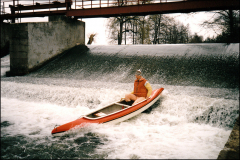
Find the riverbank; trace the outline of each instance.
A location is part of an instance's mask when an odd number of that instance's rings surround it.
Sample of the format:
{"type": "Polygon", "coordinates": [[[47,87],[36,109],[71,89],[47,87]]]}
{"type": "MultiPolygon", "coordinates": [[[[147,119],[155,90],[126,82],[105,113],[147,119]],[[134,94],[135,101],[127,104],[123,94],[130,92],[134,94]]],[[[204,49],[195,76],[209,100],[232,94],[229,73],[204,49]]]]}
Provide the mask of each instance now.
{"type": "Polygon", "coordinates": [[[229,137],[227,142],[224,147],[220,152],[217,159],[239,159],[239,116],[236,120],[235,124],[231,133],[229,137]]]}

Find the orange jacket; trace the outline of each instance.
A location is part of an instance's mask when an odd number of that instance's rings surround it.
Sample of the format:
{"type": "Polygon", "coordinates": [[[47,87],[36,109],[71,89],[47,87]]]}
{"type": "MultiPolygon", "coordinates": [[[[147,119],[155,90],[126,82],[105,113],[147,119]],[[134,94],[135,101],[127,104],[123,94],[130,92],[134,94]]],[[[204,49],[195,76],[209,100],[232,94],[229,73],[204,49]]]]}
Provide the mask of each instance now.
{"type": "Polygon", "coordinates": [[[138,97],[147,97],[148,90],[146,89],[145,84],[147,81],[146,79],[142,78],[140,80],[136,79],[134,83],[134,93],[132,93],[138,97]]]}

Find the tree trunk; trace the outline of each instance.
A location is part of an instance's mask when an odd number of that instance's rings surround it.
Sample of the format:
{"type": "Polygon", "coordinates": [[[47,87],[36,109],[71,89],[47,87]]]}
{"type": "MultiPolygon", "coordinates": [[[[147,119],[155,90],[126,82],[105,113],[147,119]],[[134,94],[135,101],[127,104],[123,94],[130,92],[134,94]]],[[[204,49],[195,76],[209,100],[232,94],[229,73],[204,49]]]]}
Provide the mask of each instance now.
{"type": "Polygon", "coordinates": [[[125,46],[126,44],[126,21],[125,23],[125,46]]]}
{"type": "Polygon", "coordinates": [[[160,44],[160,36],[161,26],[161,22],[162,14],[160,14],[160,16],[158,20],[158,30],[157,43],[160,44]]]}
{"type": "Polygon", "coordinates": [[[234,19],[233,14],[233,10],[229,10],[229,24],[230,22],[229,27],[230,31],[228,39],[228,43],[234,42],[234,25],[233,27],[234,23],[233,17],[234,19]]]}
{"type": "Polygon", "coordinates": [[[142,44],[144,44],[144,35],[145,33],[144,30],[145,32],[144,27],[144,23],[145,15],[143,21],[142,36],[142,44]]]}
{"type": "Polygon", "coordinates": [[[133,28],[132,26],[133,30],[133,45],[134,43],[134,33],[135,35],[134,30],[134,20],[133,22],[133,28]]]}
{"type": "Polygon", "coordinates": [[[121,18],[120,23],[120,30],[118,34],[118,45],[121,45],[122,41],[123,25],[123,20],[121,18]]]}
{"type": "Polygon", "coordinates": [[[157,40],[158,29],[157,22],[158,18],[156,15],[156,18],[154,22],[154,37],[153,44],[156,44],[157,42],[157,40]]]}

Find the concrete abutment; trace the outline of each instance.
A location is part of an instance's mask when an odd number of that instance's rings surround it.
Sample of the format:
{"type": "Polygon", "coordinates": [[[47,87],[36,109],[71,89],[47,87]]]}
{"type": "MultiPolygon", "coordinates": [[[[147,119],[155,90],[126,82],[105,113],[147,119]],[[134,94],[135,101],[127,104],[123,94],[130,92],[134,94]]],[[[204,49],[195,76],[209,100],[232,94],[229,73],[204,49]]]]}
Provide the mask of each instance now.
{"type": "Polygon", "coordinates": [[[63,16],[49,16],[49,22],[22,23],[8,24],[1,24],[1,30],[4,29],[5,37],[1,37],[1,51],[4,46],[9,45],[10,61],[10,71],[7,75],[15,76],[19,76],[24,75],[39,67],[50,60],[67,50],[79,44],[85,45],[85,22],[80,21],[63,16]]]}

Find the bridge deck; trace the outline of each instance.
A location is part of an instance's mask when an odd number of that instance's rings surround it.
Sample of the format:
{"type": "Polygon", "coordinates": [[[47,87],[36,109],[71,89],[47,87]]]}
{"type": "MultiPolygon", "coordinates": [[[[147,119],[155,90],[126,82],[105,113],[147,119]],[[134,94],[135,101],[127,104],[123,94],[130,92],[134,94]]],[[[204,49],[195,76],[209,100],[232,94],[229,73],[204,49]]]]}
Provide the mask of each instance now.
{"type": "MultiPolygon", "coordinates": [[[[49,0],[49,4],[42,4],[38,3],[34,4],[34,0],[27,5],[23,5],[19,4],[15,5],[15,1],[19,3],[20,0],[13,0],[13,5],[9,5],[11,12],[9,13],[1,13],[1,20],[8,19],[22,18],[31,17],[40,17],[54,15],[61,15],[72,16],[76,18],[82,18],[105,17],[112,17],[121,15],[125,16],[134,15],[144,15],[166,13],[184,13],[201,11],[222,10],[231,9],[235,10],[239,10],[239,0],[150,0],[152,1],[144,0],[120,0],[116,1],[110,0],[72,0],[61,0],[57,1],[49,0]],[[28,5],[32,3],[34,5],[28,5]],[[25,11],[28,10],[28,12],[25,11]]],[[[2,10],[5,11],[4,7],[2,10]]]]}

